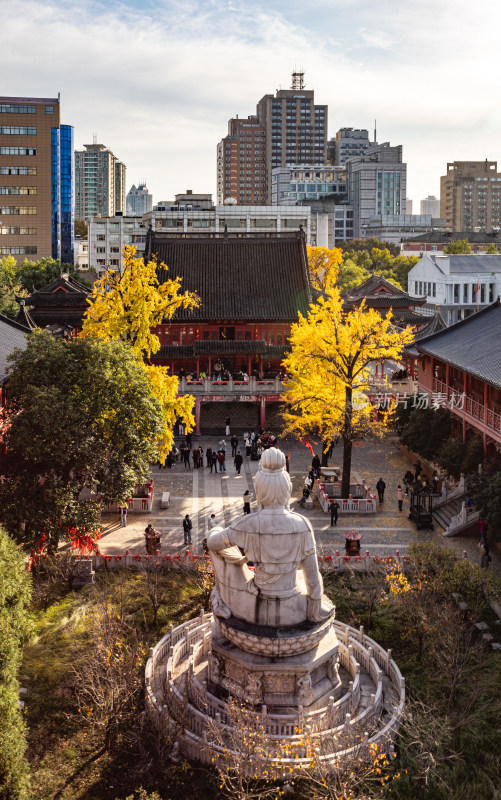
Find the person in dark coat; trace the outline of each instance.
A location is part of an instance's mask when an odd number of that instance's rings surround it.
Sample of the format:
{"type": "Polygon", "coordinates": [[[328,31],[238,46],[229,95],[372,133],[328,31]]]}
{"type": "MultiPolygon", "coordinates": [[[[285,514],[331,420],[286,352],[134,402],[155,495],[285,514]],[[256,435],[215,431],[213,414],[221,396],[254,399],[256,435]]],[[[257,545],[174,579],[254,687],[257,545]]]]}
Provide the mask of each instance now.
{"type": "Polygon", "coordinates": [[[217,468],[218,456],[216,451],[212,451],[211,462],[210,466],[211,468],[211,474],[213,471],[217,472],[217,468]]]}
{"type": "Polygon", "coordinates": [[[246,514],[250,514],[251,512],[250,501],[250,494],[249,490],[244,491],[243,500],[243,513],[246,514]]]}
{"type": "Polygon", "coordinates": [[[237,453],[238,441],[238,437],[234,434],[233,434],[230,440],[232,451],[232,457],[235,457],[237,453]]]}
{"type": "Polygon", "coordinates": [[[384,493],[386,486],[385,482],[383,481],[382,477],[381,477],[376,484],[376,489],[378,493],[379,502],[383,504],[384,498],[384,493]]]}
{"type": "Polygon", "coordinates": [[[315,455],[312,460],[312,467],[314,474],[317,479],[319,479],[320,475],[320,471],[321,465],[320,459],[318,455],[315,455]]]}
{"type": "Polygon", "coordinates": [[[307,499],[308,499],[310,495],[310,491],[309,487],[305,485],[303,489],[302,496],[298,501],[298,504],[304,507],[307,499]]]}
{"type": "Polygon", "coordinates": [[[419,477],[422,472],[422,467],[419,458],[415,465],[415,480],[417,481],[419,477]]]}
{"type": "Polygon", "coordinates": [[[208,448],[207,446],[206,453],[207,467],[209,467],[211,466],[212,456],[212,448],[209,446],[208,448]]]}
{"type": "Polygon", "coordinates": [[[192,522],[190,518],[189,514],[186,514],[183,520],[184,544],[185,545],[192,543],[191,533],[192,527],[192,522]]]}
{"type": "Polygon", "coordinates": [[[334,499],[330,504],[330,506],[331,526],[336,526],[337,524],[339,508],[340,508],[339,503],[334,499]]]}
{"type": "Polygon", "coordinates": [[[238,451],[235,456],[234,460],[234,464],[238,475],[239,474],[240,476],[240,472],[243,461],[243,458],[240,452],[241,451],[238,451]]]}

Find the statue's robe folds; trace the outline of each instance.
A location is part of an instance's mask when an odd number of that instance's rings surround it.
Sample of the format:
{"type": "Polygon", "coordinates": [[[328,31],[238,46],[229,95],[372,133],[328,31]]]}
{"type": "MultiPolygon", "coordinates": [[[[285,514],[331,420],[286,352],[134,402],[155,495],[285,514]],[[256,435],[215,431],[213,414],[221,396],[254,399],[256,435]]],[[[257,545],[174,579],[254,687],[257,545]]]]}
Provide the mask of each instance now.
{"type": "Polygon", "coordinates": [[[210,532],[207,543],[215,570],[216,588],[213,598],[214,614],[226,617],[233,616],[259,626],[285,627],[294,626],[306,621],[317,622],[331,615],[333,609],[326,597],[322,603],[323,583],[319,573],[313,529],[305,518],[283,507],[273,508],[267,507],[255,513],[241,517],[225,529],[215,528],[210,532]],[[250,569],[246,562],[252,562],[254,569],[250,569]]]}

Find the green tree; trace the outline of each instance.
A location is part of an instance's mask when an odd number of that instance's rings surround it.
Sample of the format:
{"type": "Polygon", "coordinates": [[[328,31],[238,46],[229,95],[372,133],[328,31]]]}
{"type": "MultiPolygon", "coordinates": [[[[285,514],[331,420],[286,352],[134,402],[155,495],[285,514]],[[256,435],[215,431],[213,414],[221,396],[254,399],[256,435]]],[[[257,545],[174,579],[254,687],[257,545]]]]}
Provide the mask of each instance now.
{"type": "Polygon", "coordinates": [[[435,457],[444,441],[449,438],[452,426],[449,410],[442,408],[435,409],[427,407],[425,408],[417,408],[412,411],[406,424],[403,429],[400,437],[403,444],[411,450],[426,459],[431,459],[435,457]]]}
{"type": "Polygon", "coordinates": [[[2,442],[6,447],[6,474],[0,483],[0,514],[9,532],[24,543],[39,543],[43,536],[49,549],[55,549],[61,537],[67,536],[69,528],[92,530],[99,521],[100,511],[97,495],[110,502],[123,500],[131,495],[134,485],[149,476],[149,462],[157,458],[156,443],[163,427],[162,408],[152,391],[145,367],[126,344],[85,338],[67,341],[54,338],[45,331],[35,331],[30,335],[26,351],[16,351],[11,358],[7,412],[8,424],[4,426],[2,442]],[[91,499],[81,499],[83,489],[90,495],[91,499]]]}
{"type": "Polygon", "coordinates": [[[19,309],[19,305],[15,297],[28,294],[23,288],[19,279],[18,264],[13,256],[7,256],[0,259],[0,313],[13,318],[17,313],[19,309]]]}
{"type": "Polygon", "coordinates": [[[485,252],[488,254],[497,254],[497,248],[495,243],[493,241],[486,250],[485,252]]]}
{"type": "MultiPolygon", "coordinates": [[[[72,277],[77,278],[77,273],[73,264],[65,263],[61,264],[57,259],[49,258],[43,258],[35,262],[25,259],[19,266],[17,272],[18,281],[23,289],[30,293],[47,285],[54,281],[62,274],[68,274],[72,277]]],[[[83,283],[82,279],[78,278],[79,281],[83,283]]]]}
{"type": "Polygon", "coordinates": [[[501,470],[497,469],[491,469],[483,475],[471,475],[468,480],[468,489],[472,494],[474,498],[476,507],[479,511],[481,516],[487,521],[489,528],[489,537],[496,541],[501,541],[501,470]]]}
{"type": "Polygon", "coordinates": [[[85,220],[75,219],[74,222],[74,231],[75,237],[80,237],[83,239],[87,239],[88,232],[88,228],[85,220]]]}
{"type": "Polygon", "coordinates": [[[473,473],[477,473],[479,465],[484,461],[484,449],[482,437],[478,435],[473,435],[468,441],[466,445],[464,457],[462,465],[462,472],[466,475],[473,473]]]}
{"type": "Polygon", "coordinates": [[[472,247],[468,239],[464,239],[462,240],[455,240],[451,241],[449,245],[445,246],[443,252],[448,255],[459,254],[472,254],[472,247]]]}
{"type": "Polygon", "coordinates": [[[461,440],[453,437],[444,441],[441,446],[437,456],[438,464],[457,480],[459,479],[461,474],[466,450],[465,446],[461,440]]]}
{"type": "Polygon", "coordinates": [[[366,239],[356,239],[337,242],[337,247],[341,248],[344,251],[370,251],[374,248],[384,249],[387,248],[390,252],[392,256],[398,256],[400,252],[400,248],[398,245],[380,240],[375,237],[370,237],[366,239]]]}
{"type": "Polygon", "coordinates": [[[349,258],[345,258],[344,263],[340,266],[338,276],[336,283],[340,291],[344,292],[357,286],[364,282],[371,275],[365,268],[360,266],[349,258]]]}
{"type": "Polygon", "coordinates": [[[31,581],[25,567],[24,557],[4,530],[0,527],[0,799],[5,800],[25,800],[28,796],[29,781],[28,770],[24,756],[26,748],[26,727],[19,705],[19,685],[17,677],[22,657],[21,646],[32,632],[32,624],[27,608],[31,593],[31,581]]]}

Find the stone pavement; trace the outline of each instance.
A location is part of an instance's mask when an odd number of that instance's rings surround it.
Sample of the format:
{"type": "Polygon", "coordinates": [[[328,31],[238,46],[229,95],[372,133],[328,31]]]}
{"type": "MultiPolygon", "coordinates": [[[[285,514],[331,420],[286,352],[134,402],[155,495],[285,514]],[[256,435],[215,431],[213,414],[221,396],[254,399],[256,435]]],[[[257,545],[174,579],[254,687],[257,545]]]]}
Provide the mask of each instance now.
{"type": "MultiPolygon", "coordinates": [[[[128,528],[120,528],[118,514],[103,514],[104,532],[99,546],[104,554],[145,552],[143,532],[149,522],[162,533],[161,552],[175,553],[184,551],[182,521],[185,514],[189,513],[193,523],[193,550],[200,552],[201,541],[207,534],[207,522],[211,513],[215,513],[217,522],[228,525],[232,519],[242,514],[243,494],[247,488],[251,493],[251,509],[256,510],[252,479],[258,468],[258,463],[246,458],[242,440],[239,444],[244,460],[241,476],[236,474],[227,436],[227,473],[211,472],[209,468],[189,469],[178,463],[171,469],[159,469],[158,464],[151,467],[155,485],[155,497],[154,508],[150,514],[128,514],[128,528]],[[163,511],[158,505],[162,491],[170,491],[170,508],[163,511]]],[[[383,505],[379,503],[377,515],[347,514],[339,516],[337,527],[330,527],[330,519],[316,501],[312,510],[302,510],[297,504],[312,457],[307,448],[293,440],[281,441],[281,450],[290,451],[290,472],[293,485],[293,506],[309,519],[315,532],[319,551],[344,550],[344,533],[353,528],[364,535],[361,544],[362,552],[368,551],[373,555],[388,555],[396,552],[405,553],[410,543],[429,540],[452,547],[461,553],[464,549],[475,563],[480,562],[480,553],[476,539],[444,539],[439,531],[418,531],[413,523],[408,520],[409,497],[405,497],[402,512],[398,512],[397,488],[409,466],[409,461],[400,453],[395,437],[388,436],[383,439],[357,442],[353,449],[353,475],[358,480],[364,479],[373,489],[380,476],[387,483],[383,505]]],[[[217,437],[194,437],[193,441],[204,448],[218,445],[217,437]]],[[[330,465],[342,463],[342,445],[335,447],[330,465]]],[[[318,445],[313,447],[320,456],[322,448],[318,445]]]]}

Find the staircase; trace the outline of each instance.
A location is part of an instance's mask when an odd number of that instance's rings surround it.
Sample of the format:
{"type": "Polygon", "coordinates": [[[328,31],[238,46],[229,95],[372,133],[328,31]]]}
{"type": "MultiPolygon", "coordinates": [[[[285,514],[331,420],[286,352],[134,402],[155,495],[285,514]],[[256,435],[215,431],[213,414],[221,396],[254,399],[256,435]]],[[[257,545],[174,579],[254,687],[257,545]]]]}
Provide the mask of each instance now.
{"type": "Polygon", "coordinates": [[[433,509],[432,515],[435,522],[445,531],[448,527],[453,517],[460,513],[463,501],[465,500],[466,495],[461,495],[461,496],[453,498],[433,509]]]}

